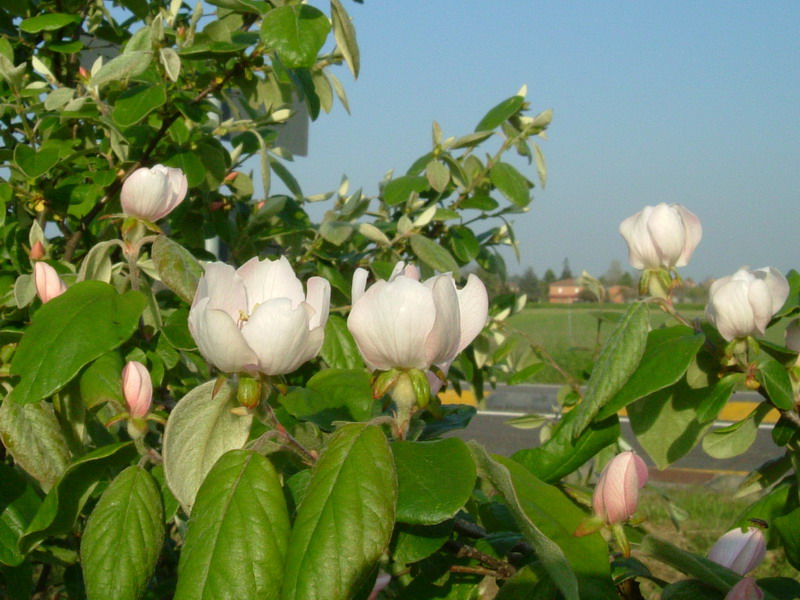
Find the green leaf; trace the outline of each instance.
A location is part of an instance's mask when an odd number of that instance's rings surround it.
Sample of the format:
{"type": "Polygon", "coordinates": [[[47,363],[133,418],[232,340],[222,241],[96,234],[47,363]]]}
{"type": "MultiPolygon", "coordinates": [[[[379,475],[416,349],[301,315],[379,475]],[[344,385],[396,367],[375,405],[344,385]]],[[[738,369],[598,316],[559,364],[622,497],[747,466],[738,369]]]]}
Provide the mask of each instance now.
{"type": "Polygon", "coordinates": [[[98,357],[80,376],[80,395],[87,408],[92,408],[104,402],[114,402],[121,406],[125,405],[122,393],[122,383],[121,376],[124,365],[121,357],[118,351],[113,351],[98,357]]]}
{"type": "Polygon", "coordinates": [[[44,105],[47,110],[58,110],[64,106],[73,99],[75,93],[74,89],[67,87],[61,87],[50,92],[45,100],[44,105]]]}
{"type": "Polygon", "coordinates": [[[263,18],[261,29],[261,38],[265,44],[277,51],[283,64],[290,69],[314,67],[318,53],[324,44],[331,26],[327,16],[319,10],[309,5],[286,5],[270,10],[263,18]]]}
{"type": "Polygon", "coordinates": [[[45,491],[49,490],[59,479],[69,464],[69,449],[50,403],[45,402],[33,404],[20,405],[6,396],[0,408],[0,436],[7,451],[14,459],[15,463],[40,483],[45,491]]]}
{"type": "Polygon", "coordinates": [[[209,473],[198,492],[180,559],[178,582],[174,600],[231,598],[276,600],[279,596],[290,530],[289,517],[279,476],[268,459],[252,451],[234,450],[221,456],[209,473]]]}
{"type": "Polygon", "coordinates": [[[129,463],[138,455],[132,442],[123,442],[104,446],[84,456],[71,464],[45,498],[39,509],[20,540],[19,544],[21,551],[28,552],[48,537],[66,533],[71,529],[95,485],[111,471],[115,470],[129,463]]]}
{"type": "Polygon", "coordinates": [[[777,361],[768,359],[759,364],[755,374],[757,381],[763,385],[773,405],[782,410],[792,410],[794,407],[794,394],[792,384],[787,369],[777,361]]]}
{"type": "Polygon", "coordinates": [[[638,366],[645,349],[648,336],[649,322],[647,305],[643,302],[635,302],[628,308],[600,353],[588,383],[584,398],[576,409],[577,414],[573,436],[578,437],[600,411],[625,385],[638,366]]]}
{"type": "Polygon", "coordinates": [[[482,447],[473,441],[469,445],[478,468],[479,476],[485,478],[500,494],[504,499],[522,533],[531,544],[540,562],[563,595],[568,600],[609,599],[617,597],[611,582],[608,558],[608,547],[598,532],[578,539],[572,535],[585,516],[560,490],[541,481],[523,467],[512,460],[497,456],[490,457],[482,447]]]}
{"type": "Polygon", "coordinates": [[[200,185],[205,179],[206,175],[205,168],[201,160],[194,151],[186,149],[180,149],[175,152],[167,155],[169,156],[163,161],[165,165],[182,169],[186,175],[189,188],[200,185]]]}
{"type": "Polygon", "coordinates": [[[431,526],[410,525],[402,523],[397,524],[392,554],[393,559],[400,564],[405,564],[417,562],[429,556],[441,548],[450,537],[453,529],[454,521],[450,520],[431,526]]]}
{"type": "Polygon", "coordinates": [[[279,401],[291,415],[299,419],[310,421],[325,429],[331,430],[334,421],[365,421],[373,417],[373,407],[376,403],[373,398],[369,374],[363,369],[350,370],[336,369],[326,369],[315,374],[307,383],[307,388],[297,388],[284,395],[279,397],[279,401]]]}
{"type": "Polygon", "coordinates": [[[533,186],[516,168],[507,163],[501,162],[496,162],[490,170],[490,179],[493,185],[510,201],[515,205],[522,208],[527,207],[531,201],[531,197],[529,191],[533,186]]]}
{"type": "Polygon", "coordinates": [[[505,100],[494,107],[484,116],[476,127],[474,131],[489,131],[495,129],[513,115],[517,113],[522,106],[525,98],[521,96],[514,96],[505,100]]]}
{"type": "Polygon", "coordinates": [[[314,467],[311,480],[298,510],[289,543],[282,594],[282,600],[349,600],[366,581],[390,540],[394,524],[397,484],[392,455],[388,442],[378,427],[362,424],[350,424],[342,427],[330,439],[314,467]]]}
{"type": "Polygon", "coordinates": [[[96,281],[86,281],[75,284],[64,293],[43,305],[35,314],[32,323],[21,340],[11,364],[11,374],[20,375],[21,379],[10,395],[16,402],[25,403],[36,402],[55,393],[73,378],[84,365],[117,347],[128,339],[135,330],[146,301],[143,295],[133,290],[120,295],[111,285],[96,281]]]}
{"type": "Polygon", "coordinates": [[[331,314],[325,326],[325,336],[320,355],[327,365],[332,368],[347,369],[357,368],[363,365],[355,340],[347,327],[346,320],[340,316],[331,314]]]}
{"type": "Polygon", "coordinates": [[[164,431],[163,458],[165,476],[171,490],[189,514],[198,490],[207,474],[219,457],[228,451],[242,448],[247,441],[252,423],[252,415],[235,415],[230,410],[239,406],[236,396],[236,389],[227,383],[220,388],[216,395],[212,394],[217,381],[210,381],[192,390],[182,398],[171,412],[164,431]]]}
{"type": "Polygon", "coordinates": [[[636,400],[675,383],[682,377],[698,350],[702,347],[705,338],[702,333],[695,333],[689,327],[681,326],[656,329],[649,332],[643,354],[636,369],[620,390],[598,411],[597,418],[602,419],[614,414],[636,400]]]}
{"type": "Polygon", "coordinates": [[[714,421],[730,399],[737,383],[743,379],[743,374],[732,374],[724,377],[716,383],[710,393],[704,397],[697,407],[697,419],[700,424],[706,424],[714,421]]]}
{"type": "Polygon", "coordinates": [[[188,328],[188,319],[189,309],[185,308],[180,308],[171,313],[165,320],[162,328],[162,332],[171,345],[175,348],[181,350],[194,350],[197,346],[188,328]]]}
{"type": "Polygon", "coordinates": [[[391,444],[398,481],[397,520],[404,523],[424,525],[434,525],[454,516],[464,505],[470,497],[475,484],[476,470],[474,462],[467,446],[459,438],[448,438],[441,440],[426,442],[396,441],[391,444]]]}
{"type": "Polygon", "coordinates": [[[478,194],[467,198],[460,203],[461,208],[466,209],[472,209],[479,210],[483,212],[486,212],[494,210],[500,206],[498,202],[489,196],[478,194]]]}
{"type": "Polygon", "coordinates": [[[786,577],[769,577],[757,579],[758,587],[767,594],[771,594],[775,599],[782,600],[797,600],[800,596],[800,581],[794,578],[786,577]]]}
{"type": "Polygon", "coordinates": [[[450,171],[443,163],[437,160],[431,160],[426,167],[426,178],[431,187],[436,191],[441,193],[446,189],[450,179],[450,171]]]}
{"type": "Polygon", "coordinates": [[[449,245],[456,258],[463,263],[468,263],[476,258],[480,250],[480,243],[472,230],[465,226],[457,225],[452,227],[449,232],[449,245]]]}
{"type": "Polygon", "coordinates": [[[166,89],[164,83],[154,85],[145,84],[132,87],[124,91],[118,98],[114,106],[112,117],[119,126],[124,128],[134,125],[146,117],[149,113],[163,105],[166,101],[166,89]]]}
{"type": "Polygon", "coordinates": [[[71,24],[79,23],[81,19],[80,15],[76,14],[54,13],[47,13],[23,20],[18,26],[23,32],[34,34],[43,31],[54,31],[71,24]]]}
{"type": "Polygon", "coordinates": [[[765,416],[773,407],[767,402],[761,402],[745,419],[726,427],[717,429],[709,433],[703,440],[703,448],[706,453],[713,458],[722,459],[738,456],[746,452],[755,441],[758,433],[758,427],[765,416]]]}
{"type": "Polygon", "coordinates": [[[173,82],[177,82],[180,76],[181,64],[181,60],[179,55],[174,49],[165,47],[159,49],[159,58],[161,63],[168,78],[173,82]]]}
{"type": "Polygon", "coordinates": [[[360,53],[356,38],[356,32],[349,16],[344,7],[339,0],[331,0],[331,12],[334,36],[337,44],[354,78],[357,78],[360,70],[360,53]]]}
{"type": "Polygon", "coordinates": [[[393,179],[385,184],[382,195],[384,203],[390,206],[392,206],[407,202],[413,193],[419,193],[428,188],[428,180],[424,177],[407,175],[393,179]]]}
{"type": "Polygon", "coordinates": [[[341,246],[349,238],[353,231],[353,227],[350,223],[338,221],[324,221],[320,226],[319,233],[322,238],[336,246],[341,246]]]}
{"type": "Polygon", "coordinates": [[[458,264],[450,253],[436,242],[420,234],[413,234],[410,239],[412,250],[418,259],[436,271],[443,273],[451,273],[456,280],[461,280],[460,270],[458,264]]]}
{"type": "Polygon", "coordinates": [[[662,470],[688,453],[711,425],[699,423],[697,416],[697,407],[708,394],[712,393],[713,388],[692,389],[686,384],[685,380],[681,380],[678,384],[658,391],[629,405],[628,411],[631,427],[639,442],[655,463],[662,470]]]}
{"type": "Polygon", "coordinates": [[[74,54],[80,52],[84,48],[84,44],[79,40],[75,40],[73,41],[58,43],[49,43],[47,46],[48,50],[65,54],[74,54]]]}
{"type": "Polygon", "coordinates": [[[494,135],[494,131],[490,130],[486,131],[481,131],[463,136],[456,139],[451,143],[446,145],[452,150],[469,147],[471,148],[477,146],[484,141],[494,135]]]}
{"type": "Polygon", "coordinates": [[[572,410],[565,414],[551,433],[551,437],[541,446],[534,448],[521,450],[512,455],[513,459],[524,466],[536,476],[546,482],[556,482],[581,467],[602,449],[612,444],[618,439],[620,432],[618,417],[614,414],[602,420],[596,419],[577,439],[572,435],[574,419],[577,415],[577,410],[572,410]]]}
{"type": "Polygon", "coordinates": [[[95,280],[110,283],[112,278],[112,263],[110,255],[113,250],[118,247],[118,240],[107,240],[109,241],[99,242],[92,247],[83,259],[78,275],[78,281],[95,280]]]}
{"type": "Polygon", "coordinates": [[[81,539],[81,563],[88,598],[113,598],[117,600],[137,600],[144,592],[156,565],[164,538],[163,508],[158,487],[150,474],[139,466],[131,466],[120,473],[110,484],[91,513],[81,539]]]}
{"type": "Polygon", "coordinates": [[[152,60],[152,51],[133,51],[121,55],[104,64],[91,78],[89,84],[93,86],[102,86],[108,83],[138,76],[144,72],[149,66],[152,60]]]}
{"type": "Polygon", "coordinates": [[[153,262],[161,280],[164,284],[186,302],[191,304],[194,298],[199,280],[203,273],[203,268],[197,259],[186,249],[166,236],[159,236],[153,244],[152,249],[153,262]]]}
{"type": "Polygon", "coordinates": [[[41,501],[31,485],[13,467],[0,463],[0,480],[4,481],[0,489],[0,564],[11,566],[16,566],[22,563],[26,557],[19,551],[18,545],[19,539],[40,507],[41,501]]]}
{"type": "Polygon", "coordinates": [[[661,600],[723,600],[722,594],[712,587],[697,579],[686,579],[668,585],[664,587],[660,596],[661,600]]]}
{"type": "Polygon", "coordinates": [[[247,12],[257,14],[264,14],[270,9],[270,5],[265,2],[257,0],[207,0],[209,4],[232,10],[236,12],[247,12]]]}
{"type": "Polygon", "coordinates": [[[733,585],[739,581],[740,576],[732,571],[704,557],[696,555],[681,549],[667,542],[648,535],[642,541],[639,547],[639,552],[656,559],[686,574],[697,578],[722,593],[727,593],[733,585]]]}
{"type": "Polygon", "coordinates": [[[46,173],[59,162],[59,154],[57,149],[52,147],[41,148],[38,152],[29,146],[24,144],[18,144],[14,150],[14,161],[27,177],[31,179],[35,179],[46,173]]]}

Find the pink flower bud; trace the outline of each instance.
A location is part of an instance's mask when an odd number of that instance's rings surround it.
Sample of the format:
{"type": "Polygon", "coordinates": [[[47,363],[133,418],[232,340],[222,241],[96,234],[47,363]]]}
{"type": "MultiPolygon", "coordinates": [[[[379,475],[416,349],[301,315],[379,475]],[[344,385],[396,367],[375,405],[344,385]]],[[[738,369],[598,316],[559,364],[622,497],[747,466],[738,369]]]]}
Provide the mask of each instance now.
{"type": "Polygon", "coordinates": [[[30,260],[40,260],[45,257],[46,253],[44,246],[41,241],[37,240],[31,248],[30,255],[30,260]]]}
{"type": "Polygon", "coordinates": [[[621,523],[627,520],[636,512],[639,498],[639,489],[644,486],[648,478],[648,470],[643,460],[631,450],[615,456],[606,466],[602,472],[595,488],[593,499],[593,512],[609,525],[621,523]]]}
{"type": "Polygon", "coordinates": [[[713,545],[707,558],[741,575],[745,575],[757,567],[765,557],[766,549],[766,544],[762,529],[754,527],[749,527],[745,533],[740,528],[736,528],[726,533],[713,545]]]}
{"type": "Polygon", "coordinates": [[[150,375],[146,367],[141,363],[137,361],[130,361],[125,366],[122,372],[123,393],[130,415],[135,418],[141,418],[147,415],[151,406],[152,394],[152,383],[150,375]]]}
{"type": "Polygon", "coordinates": [[[755,579],[747,577],[742,579],[735,585],[731,589],[725,597],[725,600],[762,600],[764,596],[763,592],[757,585],[755,579]]]}
{"type": "Polygon", "coordinates": [[[61,280],[54,268],[45,262],[36,262],[34,265],[34,281],[37,294],[43,304],[65,292],[67,288],[65,283],[61,280]]]}

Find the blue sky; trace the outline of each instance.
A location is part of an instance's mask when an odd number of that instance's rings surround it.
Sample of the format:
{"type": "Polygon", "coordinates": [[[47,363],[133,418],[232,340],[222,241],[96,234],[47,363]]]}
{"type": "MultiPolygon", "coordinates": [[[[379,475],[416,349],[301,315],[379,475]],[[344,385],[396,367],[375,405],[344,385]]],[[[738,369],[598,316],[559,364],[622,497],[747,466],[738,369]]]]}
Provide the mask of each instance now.
{"type": "MultiPolygon", "coordinates": [[[[337,188],[341,175],[347,173],[352,185],[373,193],[386,170],[403,171],[430,147],[430,122],[438,120],[446,136],[467,134],[489,108],[527,83],[533,112],[552,107],[556,115],[543,146],[550,174],[546,190],[536,188],[531,211],[514,219],[522,251],[519,265],[508,255],[512,273],[532,265],[540,275],[549,267],[558,271],[567,256],[573,269],[601,275],[615,258],[626,264],[626,247],[617,231],[618,223],[647,204],[680,202],[700,217],[705,235],[684,275],[698,279],[729,274],[742,265],[797,268],[800,221],[800,2],[580,2],[517,0],[482,2],[475,0],[367,0],[363,5],[345,2],[356,27],[362,58],[361,76],[355,82],[343,68],[337,72],[349,95],[352,115],[338,107],[311,125],[309,157],[297,159],[291,168],[309,195],[337,188]]],[[[534,167],[525,167],[530,178],[535,179],[534,167]]]]}

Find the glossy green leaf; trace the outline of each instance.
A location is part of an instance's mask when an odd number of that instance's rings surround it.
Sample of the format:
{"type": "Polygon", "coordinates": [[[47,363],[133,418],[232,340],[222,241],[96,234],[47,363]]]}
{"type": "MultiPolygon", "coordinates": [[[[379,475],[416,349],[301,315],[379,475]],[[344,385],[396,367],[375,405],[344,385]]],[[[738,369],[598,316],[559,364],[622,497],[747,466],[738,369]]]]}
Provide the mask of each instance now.
{"type": "Polygon", "coordinates": [[[393,206],[407,202],[413,193],[419,193],[428,188],[428,182],[425,177],[407,175],[393,179],[385,184],[382,195],[384,203],[389,206],[393,206]]]}
{"type": "Polygon", "coordinates": [[[705,339],[702,333],[695,333],[689,327],[681,326],[656,329],[649,332],[641,359],[636,369],[620,390],[598,411],[597,418],[603,419],[617,412],[636,400],[677,382],[683,375],[705,339]]]}
{"type": "Polygon", "coordinates": [[[389,543],[394,525],[397,484],[392,454],[384,434],[374,425],[350,424],[342,427],[330,439],[314,467],[311,480],[298,510],[290,539],[281,598],[285,600],[349,600],[364,584],[389,543]]]}
{"type": "Polygon", "coordinates": [[[164,165],[182,169],[187,177],[187,183],[190,188],[200,185],[205,179],[206,174],[204,165],[200,159],[194,151],[186,149],[180,149],[172,153],[170,153],[164,161],[164,165]]]}
{"type": "Polygon", "coordinates": [[[325,326],[325,336],[320,355],[327,365],[332,368],[349,369],[364,366],[352,335],[347,327],[346,320],[340,316],[331,314],[325,326]]]}
{"type": "Polygon", "coordinates": [[[480,250],[480,242],[470,228],[465,226],[457,225],[450,228],[448,241],[450,248],[457,259],[463,263],[468,263],[476,258],[480,250]]]}
{"type": "Polygon", "coordinates": [[[573,435],[579,436],[605,405],[622,389],[636,369],[644,353],[648,337],[649,321],[647,305],[643,302],[635,302],[628,308],[600,353],[591,375],[582,401],[576,409],[577,415],[573,435]]]}
{"type": "Polygon", "coordinates": [[[28,552],[50,536],[66,533],[72,528],[90,493],[99,480],[107,476],[109,472],[128,464],[138,455],[132,442],[122,442],[102,447],[82,457],[71,464],[45,498],[39,509],[20,540],[19,547],[24,552],[28,552]]]}
{"type": "Polygon", "coordinates": [[[327,16],[318,9],[304,4],[302,5],[287,5],[272,9],[264,15],[261,28],[261,38],[268,47],[277,51],[283,64],[290,69],[313,67],[317,59],[317,55],[325,42],[331,26],[327,16]]]}
{"type": "Polygon", "coordinates": [[[410,239],[412,250],[418,259],[434,270],[443,273],[451,273],[456,280],[461,280],[460,270],[458,264],[450,253],[436,242],[420,234],[413,234],[410,239]]]}
{"type": "Polygon", "coordinates": [[[55,31],[69,25],[81,22],[80,14],[69,14],[52,12],[52,13],[41,14],[24,20],[19,24],[19,28],[24,32],[34,34],[43,31],[55,31]]]}
{"type": "Polygon", "coordinates": [[[128,339],[135,330],[146,301],[143,295],[135,291],[119,294],[111,285],[96,281],[84,281],[74,285],[63,294],[44,304],[36,313],[30,326],[21,340],[11,365],[11,374],[20,375],[21,379],[10,395],[16,402],[25,403],[36,402],[55,393],[73,378],[84,365],[117,347],[128,339]]]}
{"type": "Polygon", "coordinates": [[[701,401],[697,407],[697,419],[699,423],[706,424],[715,421],[719,414],[730,399],[736,386],[743,378],[743,374],[732,374],[724,377],[720,380],[716,382],[710,392],[701,401]]]}
{"type": "Polygon", "coordinates": [[[35,179],[46,173],[59,162],[59,154],[57,149],[52,147],[45,147],[37,151],[30,147],[24,144],[18,144],[14,150],[14,161],[28,178],[35,179]]]}
{"type": "Polygon", "coordinates": [[[18,471],[5,464],[0,463],[0,481],[4,482],[0,488],[0,564],[11,566],[16,566],[22,563],[25,557],[19,550],[18,545],[19,539],[40,507],[41,501],[32,487],[18,471]]]}
{"type": "Polygon", "coordinates": [[[164,512],[164,519],[165,523],[169,523],[175,516],[180,508],[180,504],[174,496],[168,486],[164,472],[163,463],[154,467],[150,473],[158,486],[164,512]]]}
{"type": "Polygon", "coordinates": [[[454,516],[468,500],[475,486],[476,468],[471,454],[465,443],[456,437],[427,442],[396,441],[391,444],[398,480],[397,521],[420,525],[434,525],[454,516]]]}
{"type": "Polygon", "coordinates": [[[454,520],[448,520],[432,526],[412,525],[398,523],[395,532],[395,539],[393,546],[392,557],[397,563],[406,564],[416,562],[426,558],[441,548],[450,537],[453,532],[454,520]]]}
{"type": "Polygon", "coordinates": [[[772,407],[768,402],[762,402],[746,417],[742,420],[729,426],[713,430],[703,439],[703,449],[709,456],[719,459],[731,458],[742,454],[750,448],[756,439],[760,423],[772,407]]]}
{"type": "Polygon", "coordinates": [[[532,198],[529,191],[532,186],[530,182],[514,167],[508,163],[500,162],[496,162],[492,167],[490,171],[490,179],[493,185],[510,201],[515,205],[522,208],[527,207],[530,203],[532,198]]]}
{"type": "Polygon", "coordinates": [[[15,463],[40,483],[46,492],[57,482],[69,464],[69,450],[65,439],[50,403],[45,402],[21,405],[6,396],[0,408],[0,436],[7,451],[14,459],[15,463]]]}
{"type": "Polygon", "coordinates": [[[474,131],[489,131],[495,129],[513,115],[519,111],[524,101],[524,97],[520,96],[514,96],[505,100],[494,107],[484,116],[476,127],[474,131]]]}
{"type": "Polygon", "coordinates": [[[630,423],[637,440],[643,447],[659,469],[663,469],[687,454],[694,447],[711,425],[700,423],[697,417],[697,407],[706,395],[711,393],[711,388],[691,389],[684,380],[673,386],[658,391],[629,405],[628,412],[630,423]]]}
{"type": "Polygon", "coordinates": [[[184,350],[192,350],[196,349],[197,345],[192,337],[188,327],[188,318],[189,310],[186,308],[181,308],[171,313],[165,320],[162,328],[162,332],[172,346],[177,349],[184,350]]]}
{"type": "Polygon", "coordinates": [[[755,374],[757,379],[764,387],[772,403],[778,408],[784,410],[792,410],[794,407],[794,394],[792,384],[787,369],[777,361],[769,359],[759,364],[755,374]]]}
{"type": "Polygon", "coordinates": [[[216,381],[210,381],[192,390],[181,399],[172,411],[165,427],[163,449],[163,461],[166,479],[172,492],[184,507],[187,513],[191,511],[197,492],[206,476],[216,461],[227,451],[242,448],[247,441],[252,423],[252,415],[238,415],[230,412],[239,405],[235,388],[227,382],[214,396],[213,392],[216,381]]]}
{"type": "Polygon", "coordinates": [[[573,435],[573,421],[577,413],[573,410],[564,415],[553,430],[549,439],[539,447],[517,451],[511,458],[524,466],[543,481],[556,482],[581,467],[596,454],[616,441],[620,435],[619,418],[614,414],[601,420],[597,418],[577,439],[573,435]]]}
{"type": "Polygon", "coordinates": [[[153,262],[163,283],[190,305],[194,298],[199,280],[203,273],[203,268],[197,259],[186,249],[166,236],[159,236],[153,244],[152,251],[153,262]]]}
{"type": "Polygon", "coordinates": [[[65,54],[74,54],[80,52],[84,48],[84,44],[79,40],[77,40],[59,43],[50,43],[46,46],[49,50],[65,54]]]}
{"type": "Polygon", "coordinates": [[[166,89],[164,83],[155,85],[144,84],[129,88],[118,97],[112,113],[112,118],[121,127],[128,127],[137,123],[146,117],[149,113],[163,105],[166,101],[166,89]]]}
{"type": "Polygon", "coordinates": [[[253,598],[272,600],[279,598],[290,529],[289,517],[279,476],[268,459],[252,451],[234,450],[220,456],[198,491],[178,569],[179,574],[175,600],[208,600],[222,598],[253,598]]]}
{"type": "Polygon", "coordinates": [[[115,402],[124,407],[124,401],[122,393],[122,380],[121,376],[124,365],[120,353],[115,351],[103,355],[97,359],[80,375],[80,395],[88,409],[104,402],[115,402]]]}
{"type": "Polygon", "coordinates": [[[314,374],[304,388],[297,388],[278,398],[280,402],[292,416],[302,420],[310,421],[325,429],[330,430],[334,421],[365,421],[373,417],[373,408],[376,402],[373,397],[369,374],[363,369],[350,370],[338,369],[327,369],[314,374]]]}
{"type": "MultiPolygon", "coordinates": [[[[484,448],[474,441],[468,443],[478,469],[479,476],[487,480],[503,497],[521,532],[531,544],[541,563],[567,600],[578,600],[583,597],[579,592],[579,582],[572,565],[560,544],[552,539],[552,533],[560,533],[559,537],[572,536],[574,530],[567,532],[563,530],[562,519],[573,517],[570,510],[555,519],[548,517],[550,511],[564,508],[566,497],[560,498],[545,511],[539,511],[537,502],[553,501],[552,493],[548,488],[547,497],[536,498],[537,492],[545,490],[541,486],[551,487],[539,481],[521,466],[510,460],[502,463],[490,457],[484,448]],[[552,531],[545,534],[542,525],[552,531]],[[514,470],[513,478],[509,466],[514,470]]],[[[610,571],[607,560],[607,549],[605,547],[607,576],[610,581],[610,571]]],[[[591,540],[597,534],[580,539],[591,540]]],[[[567,500],[573,510],[580,512],[567,500]]]]}
{"type": "Polygon", "coordinates": [[[111,82],[138,76],[146,70],[152,61],[152,51],[133,51],[116,57],[103,65],[91,78],[90,85],[95,86],[102,86],[111,82]]]}
{"type": "Polygon", "coordinates": [[[465,209],[473,209],[485,212],[491,211],[496,209],[499,207],[499,203],[494,199],[489,196],[477,194],[477,195],[471,196],[463,200],[460,204],[461,207],[465,209]]]}
{"type": "Polygon", "coordinates": [[[258,0],[208,0],[208,4],[229,9],[236,12],[245,12],[257,14],[263,14],[270,9],[270,5],[265,2],[258,0]]]}
{"type": "Polygon", "coordinates": [[[765,592],[765,598],[768,593],[776,600],[797,600],[800,596],[800,582],[798,579],[789,577],[767,577],[758,579],[757,583],[760,589],[765,592]]]}
{"type": "Polygon", "coordinates": [[[337,44],[354,78],[357,78],[360,70],[360,53],[356,38],[356,32],[349,15],[340,1],[341,0],[331,0],[331,13],[334,36],[337,44]]]}
{"type": "Polygon", "coordinates": [[[144,592],[156,565],[164,538],[163,508],[157,485],[150,474],[140,466],[131,466],[124,470],[111,482],[90,515],[81,539],[81,561],[88,600],[101,600],[111,598],[118,600],[137,600],[144,592]]]}

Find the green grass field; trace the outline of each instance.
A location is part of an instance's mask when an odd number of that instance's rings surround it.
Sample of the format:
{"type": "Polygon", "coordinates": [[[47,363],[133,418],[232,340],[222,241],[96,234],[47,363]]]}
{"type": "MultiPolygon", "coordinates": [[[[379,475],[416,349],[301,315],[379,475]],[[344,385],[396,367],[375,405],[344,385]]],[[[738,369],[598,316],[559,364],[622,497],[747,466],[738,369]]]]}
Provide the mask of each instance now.
{"type": "MultiPolygon", "coordinates": [[[[613,319],[621,316],[626,309],[626,305],[610,304],[534,305],[509,318],[508,323],[511,329],[524,333],[535,343],[541,345],[563,368],[574,376],[580,376],[582,372],[588,372],[601,345],[612,334],[615,324],[613,319]]],[[[534,377],[533,381],[544,383],[563,383],[563,379],[554,368],[547,366],[534,377]]],[[[697,304],[678,308],[679,312],[689,319],[703,318],[703,307],[697,304]]],[[[654,307],[650,310],[652,327],[658,327],[666,322],[675,323],[672,318],[654,307]]],[[[785,324],[769,329],[766,338],[776,343],[783,343],[785,324]]]]}

